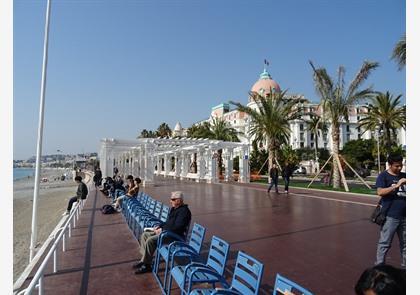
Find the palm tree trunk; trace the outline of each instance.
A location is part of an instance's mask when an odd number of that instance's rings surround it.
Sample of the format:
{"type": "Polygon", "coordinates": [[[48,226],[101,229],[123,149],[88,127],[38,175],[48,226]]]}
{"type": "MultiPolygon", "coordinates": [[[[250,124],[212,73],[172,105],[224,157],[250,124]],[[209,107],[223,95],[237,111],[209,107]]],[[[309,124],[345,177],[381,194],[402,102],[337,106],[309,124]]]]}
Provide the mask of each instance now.
{"type": "Polygon", "coordinates": [[[338,157],[339,152],[339,144],[340,140],[339,127],[338,125],[333,124],[332,129],[332,139],[333,141],[332,145],[332,149],[333,155],[334,153],[333,160],[333,188],[339,188],[340,186],[340,177],[338,164],[337,159],[339,158],[335,156],[336,154],[338,157]]]}
{"type": "Polygon", "coordinates": [[[271,169],[274,163],[275,152],[273,146],[274,145],[269,144],[268,149],[268,181],[270,184],[271,180],[270,173],[270,169],[271,169]]]}
{"type": "Polygon", "coordinates": [[[222,153],[222,149],[219,149],[218,152],[218,160],[219,174],[220,178],[222,175],[222,166],[223,162],[222,153]]]}

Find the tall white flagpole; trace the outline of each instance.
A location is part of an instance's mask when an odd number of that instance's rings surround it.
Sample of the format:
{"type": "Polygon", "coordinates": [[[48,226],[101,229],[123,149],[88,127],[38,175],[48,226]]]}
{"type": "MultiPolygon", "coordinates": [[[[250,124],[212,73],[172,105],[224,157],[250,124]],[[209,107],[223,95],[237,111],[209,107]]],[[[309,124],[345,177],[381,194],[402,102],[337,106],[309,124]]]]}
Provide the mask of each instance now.
{"type": "Polygon", "coordinates": [[[44,115],[44,107],[45,95],[47,66],[48,56],[48,40],[49,32],[50,14],[51,0],[47,0],[46,16],[44,41],[43,62],[42,68],[41,89],[40,98],[39,119],[37,147],[35,178],[33,201],[32,223],[31,228],[30,258],[31,262],[36,253],[37,235],[37,204],[39,192],[40,176],[41,157],[42,151],[43,127],[44,115]]]}

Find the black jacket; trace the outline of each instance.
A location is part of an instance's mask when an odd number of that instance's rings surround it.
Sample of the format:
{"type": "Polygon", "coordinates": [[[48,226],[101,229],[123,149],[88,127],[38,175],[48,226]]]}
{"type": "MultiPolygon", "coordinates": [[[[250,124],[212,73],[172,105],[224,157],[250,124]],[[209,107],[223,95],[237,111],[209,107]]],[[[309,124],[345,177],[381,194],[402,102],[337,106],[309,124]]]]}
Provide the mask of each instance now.
{"type": "Polygon", "coordinates": [[[169,213],[169,215],[167,221],[161,225],[162,230],[168,230],[173,232],[181,236],[185,236],[188,225],[189,226],[191,219],[191,213],[188,207],[188,205],[184,204],[177,208],[172,207],[169,213]]]}
{"type": "Polygon", "coordinates": [[[86,199],[87,193],[88,195],[88,190],[86,184],[82,182],[80,182],[78,186],[77,192],[76,195],[78,199],[86,199]]]}
{"type": "Polygon", "coordinates": [[[289,166],[285,166],[282,171],[282,177],[288,177],[292,176],[293,172],[292,168],[289,166]]]}
{"type": "Polygon", "coordinates": [[[270,178],[275,179],[277,179],[279,174],[279,172],[277,168],[271,168],[270,171],[270,178]]]}

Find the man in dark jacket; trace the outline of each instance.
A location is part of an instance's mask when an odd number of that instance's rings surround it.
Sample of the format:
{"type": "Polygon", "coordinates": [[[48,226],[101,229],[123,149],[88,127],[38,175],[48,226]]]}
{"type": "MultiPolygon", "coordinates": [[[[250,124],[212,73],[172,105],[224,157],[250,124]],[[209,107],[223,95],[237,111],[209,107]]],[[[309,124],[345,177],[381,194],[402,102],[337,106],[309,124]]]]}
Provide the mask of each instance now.
{"type": "Polygon", "coordinates": [[[285,185],[285,193],[288,194],[288,190],[290,181],[290,178],[293,173],[293,172],[292,168],[288,162],[286,162],[284,167],[282,171],[282,177],[284,181],[285,185]]]}
{"type": "Polygon", "coordinates": [[[95,170],[93,179],[96,187],[99,187],[101,185],[102,179],[102,173],[100,167],[97,167],[95,170]]]}
{"type": "Polygon", "coordinates": [[[153,255],[157,247],[158,238],[162,231],[170,231],[185,238],[186,232],[191,220],[191,213],[187,205],[183,201],[183,193],[180,191],[171,192],[171,209],[167,221],[160,226],[154,227],[153,231],[146,231],[141,235],[140,242],[140,253],[142,257],[140,261],[133,265],[136,274],[140,274],[150,272],[152,271],[152,263],[153,255]]]}
{"type": "Polygon", "coordinates": [[[82,177],[80,176],[76,176],[75,179],[76,183],[78,183],[78,187],[77,189],[76,196],[73,197],[69,200],[67,210],[63,215],[69,215],[70,212],[74,202],[76,202],[81,199],[86,199],[87,193],[88,195],[88,190],[86,184],[82,182],[82,177]]]}
{"type": "Polygon", "coordinates": [[[270,174],[271,182],[269,187],[268,188],[267,193],[270,193],[270,191],[274,184],[275,188],[277,194],[278,192],[278,178],[279,172],[277,167],[276,164],[273,164],[269,174],[270,174]]]}

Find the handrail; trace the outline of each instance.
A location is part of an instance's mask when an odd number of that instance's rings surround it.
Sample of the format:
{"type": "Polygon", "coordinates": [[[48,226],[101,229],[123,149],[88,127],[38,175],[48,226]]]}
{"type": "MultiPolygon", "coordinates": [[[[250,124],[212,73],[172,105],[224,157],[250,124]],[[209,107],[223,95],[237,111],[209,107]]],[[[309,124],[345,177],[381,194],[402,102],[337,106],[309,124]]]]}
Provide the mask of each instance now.
{"type": "Polygon", "coordinates": [[[31,281],[28,287],[24,289],[17,293],[17,295],[23,294],[26,295],[32,294],[33,290],[37,287],[39,288],[39,294],[44,294],[44,285],[43,280],[44,274],[44,270],[48,263],[52,255],[54,256],[53,271],[55,274],[57,271],[57,257],[56,253],[58,245],[61,239],[63,243],[63,252],[65,252],[65,233],[69,230],[69,237],[71,237],[71,221],[73,221],[73,227],[75,227],[76,218],[78,220],[82,210],[85,200],[80,200],[77,204],[72,210],[66,223],[60,228],[61,232],[59,234],[57,238],[55,235],[60,231],[58,231],[53,235],[55,240],[49,251],[31,281]]]}

